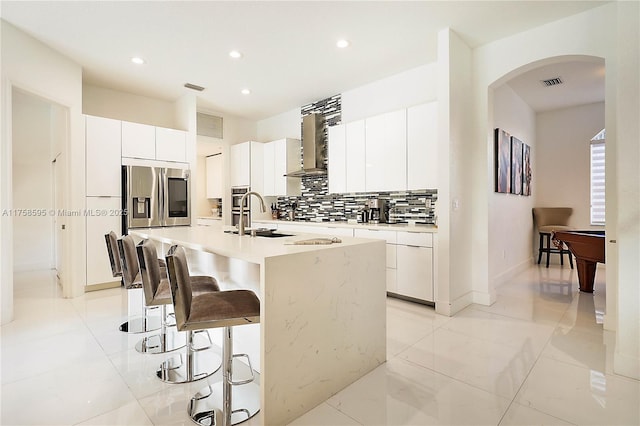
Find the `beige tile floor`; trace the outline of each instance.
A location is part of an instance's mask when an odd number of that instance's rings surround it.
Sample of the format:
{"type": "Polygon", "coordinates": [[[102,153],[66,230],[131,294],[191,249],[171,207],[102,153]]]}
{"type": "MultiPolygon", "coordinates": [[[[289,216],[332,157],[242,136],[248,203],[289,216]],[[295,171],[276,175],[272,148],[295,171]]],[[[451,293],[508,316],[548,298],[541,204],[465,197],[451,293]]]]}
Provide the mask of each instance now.
{"type": "MultiPolygon", "coordinates": [[[[387,342],[388,362],[296,420],[290,425],[551,425],[640,425],[640,382],[614,374],[612,364],[614,335],[601,327],[605,303],[604,269],[598,271],[595,295],[578,293],[576,271],[552,265],[549,269],[534,266],[497,289],[498,300],[491,306],[472,305],[451,318],[436,315],[434,309],[389,298],[387,304],[387,342]]],[[[203,386],[202,382],[186,385],[170,385],[159,382],[154,373],[164,356],[138,354],[133,347],[141,336],[123,334],[116,329],[126,316],[127,300],[125,290],[115,289],[93,292],[72,300],[61,298],[50,271],[17,274],[15,281],[15,321],[0,327],[1,365],[1,425],[191,425],[184,411],[189,397],[203,386]]],[[[259,425],[261,418],[257,416],[247,425],[259,425]]]]}

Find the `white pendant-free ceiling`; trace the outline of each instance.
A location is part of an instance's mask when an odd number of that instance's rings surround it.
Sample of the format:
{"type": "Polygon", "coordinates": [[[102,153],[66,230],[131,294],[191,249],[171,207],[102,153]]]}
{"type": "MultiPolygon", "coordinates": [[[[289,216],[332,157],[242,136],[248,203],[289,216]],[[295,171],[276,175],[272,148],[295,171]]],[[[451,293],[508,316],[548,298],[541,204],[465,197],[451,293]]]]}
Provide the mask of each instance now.
{"type": "Polygon", "coordinates": [[[603,4],[595,1],[538,1],[488,2],[428,1],[350,2],[300,1],[296,2],[200,1],[133,2],[55,1],[39,2],[1,1],[1,18],[83,65],[83,83],[173,101],[186,93],[185,82],[205,87],[197,96],[200,107],[251,119],[265,118],[426,63],[436,61],[437,32],[448,27],[456,31],[471,48],[603,4]],[[335,42],[340,39],[349,40],[349,47],[339,49],[335,42]],[[144,65],[131,64],[131,57],[144,57],[144,65]],[[228,53],[235,50],[241,53],[241,58],[231,58],[228,53]],[[251,94],[243,95],[240,90],[251,87],[251,94]]]}

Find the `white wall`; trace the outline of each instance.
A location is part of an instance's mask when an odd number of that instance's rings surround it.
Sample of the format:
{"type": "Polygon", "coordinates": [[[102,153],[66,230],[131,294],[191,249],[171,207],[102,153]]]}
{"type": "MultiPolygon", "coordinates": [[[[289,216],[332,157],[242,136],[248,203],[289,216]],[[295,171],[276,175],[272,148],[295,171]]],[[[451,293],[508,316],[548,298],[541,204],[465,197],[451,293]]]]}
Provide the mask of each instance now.
{"type": "Polygon", "coordinates": [[[383,113],[392,111],[432,101],[437,99],[438,72],[436,62],[417,67],[359,87],[342,92],[342,121],[346,123],[383,113]]]}
{"type": "Polygon", "coordinates": [[[301,115],[300,108],[294,109],[266,119],[260,120],[257,124],[257,141],[262,142],[267,142],[286,138],[301,139],[301,115]]]}
{"type": "MultiPolygon", "coordinates": [[[[536,184],[535,199],[537,207],[572,207],[574,211],[569,225],[582,229],[590,229],[590,139],[605,127],[605,103],[601,102],[581,106],[545,112],[537,114],[537,122],[536,129],[538,142],[532,159],[536,168],[534,176],[536,184]]],[[[615,173],[611,170],[610,177],[615,177],[615,173]]]]}
{"type": "MultiPolygon", "coordinates": [[[[437,99],[437,65],[433,63],[417,67],[365,85],[341,93],[342,122],[349,122],[383,113],[400,109],[423,103],[429,102],[437,99]]],[[[257,122],[257,141],[264,142],[285,138],[301,139],[301,118],[300,109],[297,108],[257,122]]]]}
{"type": "Polygon", "coordinates": [[[547,172],[546,164],[537,161],[535,155],[538,149],[536,133],[536,119],[535,112],[507,85],[503,85],[493,91],[493,127],[503,129],[530,146],[533,161],[532,167],[539,165],[544,171],[533,173],[532,196],[523,196],[493,192],[489,196],[489,239],[488,243],[489,263],[489,280],[493,282],[506,280],[524,268],[530,265],[532,253],[533,227],[531,210],[534,206],[535,195],[540,194],[545,191],[540,187],[540,180],[547,172]]]}
{"type": "Polygon", "coordinates": [[[84,114],[162,127],[173,128],[183,130],[188,130],[177,124],[174,102],[152,98],[85,84],[82,90],[83,103],[82,107],[84,114]]]}
{"type": "MultiPolygon", "coordinates": [[[[637,284],[640,280],[638,261],[640,255],[639,194],[640,173],[638,151],[638,117],[640,113],[638,90],[638,71],[640,12],[638,2],[613,2],[479,47],[474,50],[472,75],[474,82],[471,97],[475,112],[470,121],[474,127],[473,140],[485,140],[484,146],[470,146],[471,153],[479,162],[484,158],[485,167],[477,168],[468,184],[472,187],[474,216],[468,243],[479,248],[488,246],[488,198],[492,192],[491,165],[492,130],[490,91],[515,75],[536,67],[581,56],[604,58],[606,65],[605,124],[607,131],[606,153],[608,170],[617,170],[615,177],[607,180],[607,211],[614,212],[615,217],[607,219],[607,240],[616,239],[618,243],[607,243],[607,312],[605,318],[605,328],[616,329],[617,340],[614,372],[640,379],[640,313],[636,305],[640,295],[637,284]]],[[[474,287],[489,294],[494,291],[485,272],[487,261],[480,256],[475,258],[471,265],[474,287]]]]}
{"type": "MultiPolygon", "coordinates": [[[[64,209],[81,210],[84,206],[84,182],[85,168],[84,129],[82,115],[82,69],[77,64],[0,19],[1,33],[2,72],[1,109],[2,125],[0,165],[0,199],[3,209],[13,208],[12,169],[11,161],[13,148],[12,129],[12,92],[14,87],[56,103],[69,110],[63,154],[68,173],[64,185],[66,196],[64,209]]],[[[83,293],[85,274],[85,229],[83,217],[70,217],[66,219],[66,229],[63,236],[64,254],[63,296],[75,297],[83,293]]],[[[9,216],[2,216],[0,228],[0,252],[1,320],[3,324],[13,318],[13,219],[9,216]]]]}
{"type": "Polygon", "coordinates": [[[14,245],[14,271],[20,271],[52,268],[54,259],[53,246],[53,217],[48,213],[53,207],[52,169],[51,158],[51,118],[52,104],[14,89],[13,98],[13,203],[14,209],[36,210],[38,215],[23,215],[14,217],[14,245]]]}

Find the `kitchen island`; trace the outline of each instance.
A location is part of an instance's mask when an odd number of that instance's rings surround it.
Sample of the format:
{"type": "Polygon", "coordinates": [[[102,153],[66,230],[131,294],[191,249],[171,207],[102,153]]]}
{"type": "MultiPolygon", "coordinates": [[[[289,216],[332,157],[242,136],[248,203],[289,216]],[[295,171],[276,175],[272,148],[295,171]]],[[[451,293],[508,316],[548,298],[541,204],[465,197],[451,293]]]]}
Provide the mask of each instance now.
{"type": "MultiPolygon", "coordinates": [[[[319,236],[309,233],[277,238],[241,236],[225,233],[222,226],[194,226],[129,230],[131,235],[138,238],[147,238],[155,242],[159,253],[165,253],[171,244],[178,244],[186,248],[192,273],[207,273],[216,277],[223,288],[248,288],[255,291],[261,302],[259,331],[259,360],[262,423],[269,425],[287,424],[386,361],[385,242],[378,240],[344,237],[341,242],[328,245],[296,245],[292,243],[319,236]]],[[[242,326],[238,330],[255,326],[242,326]]]]}

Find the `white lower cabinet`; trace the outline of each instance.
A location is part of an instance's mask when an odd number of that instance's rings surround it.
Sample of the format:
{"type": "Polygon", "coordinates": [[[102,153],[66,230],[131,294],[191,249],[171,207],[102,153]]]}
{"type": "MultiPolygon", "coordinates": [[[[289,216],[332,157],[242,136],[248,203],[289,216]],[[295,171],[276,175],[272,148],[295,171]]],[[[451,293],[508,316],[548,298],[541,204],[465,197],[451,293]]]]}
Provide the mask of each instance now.
{"type": "Polygon", "coordinates": [[[112,276],[111,268],[104,235],[113,230],[119,236],[121,233],[121,215],[119,214],[121,207],[121,197],[86,197],[86,254],[86,285],[100,284],[110,282],[116,282],[120,280],[112,276]]]}
{"type": "Polygon", "coordinates": [[[397,234],[397,294],[431,302],[435,302],[434,293],[433,250],[433,234],[429,233],[407,232],[398,231],[397,234]]]}
{"type": "Polygon", "coordinates": [[[433,286],[433,249],[428,247],[397,245],[397,288],[396,293],[401,295],[432,302],[434,301],[433,286]]]}

